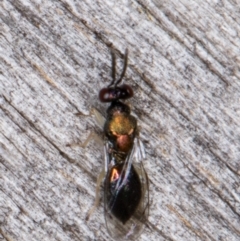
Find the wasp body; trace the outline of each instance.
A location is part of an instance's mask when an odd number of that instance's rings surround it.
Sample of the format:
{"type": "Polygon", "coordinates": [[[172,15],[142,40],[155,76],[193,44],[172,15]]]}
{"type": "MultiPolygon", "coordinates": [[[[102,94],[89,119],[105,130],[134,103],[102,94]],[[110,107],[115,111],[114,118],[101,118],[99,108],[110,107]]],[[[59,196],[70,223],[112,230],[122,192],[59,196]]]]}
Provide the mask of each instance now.
{"type": "Polygon", "coordinates": [[[142,160],[146,157],[143,145],[138,136],[138,132],[137,119],[131,115],[129,106],[122,101],[133,96],[133,89],[128,85],[124,84],[120,85],[126,71],[128,54],[127,49],[124,56],[124,67],[119,79],[115,78],[116,72],[115,70],[116,62],[114,53],[112,53],[112,81],[107,87],[100,90],[99,95],[100,102],[109,102],[110,105],[107,110],[107,114],[104,126],[104,157],[105,161],[104,170],[105,175],[104,186],[104,211],[107,228],[110,234],[114,239],[129,240],[135,240],[140,234],[147,219],[149,206],[149,197],[148,178],[143,166],[142,160]]]}

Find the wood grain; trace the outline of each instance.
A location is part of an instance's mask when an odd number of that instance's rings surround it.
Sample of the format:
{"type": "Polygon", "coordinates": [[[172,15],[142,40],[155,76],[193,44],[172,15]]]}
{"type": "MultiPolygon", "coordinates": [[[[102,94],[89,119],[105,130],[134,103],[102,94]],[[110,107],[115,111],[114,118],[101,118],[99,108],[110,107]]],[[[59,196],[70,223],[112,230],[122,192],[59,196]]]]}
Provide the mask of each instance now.
{"type": "MultiPolygon", "coordinates": [[[[0,241],[40,241],[110,240],[104,223],[103,202],[87,223],[85,217],[94,200],[96,180],[102,166],[103,154],[101,145],[92,141],[85,150],[79,146],[67,146],[73,143],[83,143],[91,130],[98,130],[93,118],[88,115],[92,106],[96,107],[104,113],[107,105],[98,103],[98,91],[110,81],[111,61],[110,50],[114,49],[121,59],[126,48],[129,48],[129,64],[125,80],[134,88],[135,96],[130,102],[141,127],[141,137],[146,146],[147,158],[144,164],[150,179],[150,215],[144,231],[139,240],[167,240],[172,241],[211,240],[240,241],[240,81],[240,13],[239,2],[234,0],[188,1],[161,0],[77,1],[70,0],[52,1],[2,0],[0,7],[0,241]],[[76,113],[84,114],[77,117],[76,113]]],[[[121,70],[121,60],[117,64],[121,70]]]]}

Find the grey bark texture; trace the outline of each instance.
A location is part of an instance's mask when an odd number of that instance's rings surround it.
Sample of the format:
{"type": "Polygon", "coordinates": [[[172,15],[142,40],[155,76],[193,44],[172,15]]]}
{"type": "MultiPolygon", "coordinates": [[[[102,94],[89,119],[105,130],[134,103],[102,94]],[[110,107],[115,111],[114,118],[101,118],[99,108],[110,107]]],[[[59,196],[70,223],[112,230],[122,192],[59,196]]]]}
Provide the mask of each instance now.
{"type": "Polygon", "coordinates": [[[91,107],[97,107],[104,115],[107,105],[98,102],[98,91],[111,81],[111,49],[118,55],[118,70],[122,69],[121,60],[127,47],[129,51],[129,62],[125,81],[134,88],[135,96],[129,101],[133,112],[137,117],[142,130],[140,136],[145,145],[147,157],[144,164],[150,180],[150,215],[144,231],[138,241],[160,240],[179,241],[215,240],[232,241],[240,240],[240,48],[240,6],[237,0],[212,0],[204,1],[182,0],[153,0],[85,1],[63,0],[59,1],[27,0],[1,0],[0,5],[0,241],[46,241],[109,240],[103,213],[103,201],[87,223],[84,217],[93,204],[97,177],[103,165],[103,146],[93,139],[85,149],[72,143],[83,143],[91,131],[98,130],[94,118],[89,115],[91,107]]]}

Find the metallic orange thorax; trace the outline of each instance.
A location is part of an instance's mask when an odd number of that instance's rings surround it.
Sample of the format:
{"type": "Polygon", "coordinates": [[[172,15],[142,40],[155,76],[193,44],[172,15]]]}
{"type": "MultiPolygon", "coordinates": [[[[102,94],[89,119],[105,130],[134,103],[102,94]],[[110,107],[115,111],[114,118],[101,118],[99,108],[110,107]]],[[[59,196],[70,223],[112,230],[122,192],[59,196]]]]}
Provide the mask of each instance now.
{"type": "Polygon", "coordinates": [[[121,112],[115,112],[107,121],[105,125],[106,134],[109,139],[112,143],[113,145],[113,149],[117,152],[121,152],[128,153],[131,149],[133,145],[133,142],[136,130],[137,122],[135,118],[131,115],[127,113],[121,112]]]}

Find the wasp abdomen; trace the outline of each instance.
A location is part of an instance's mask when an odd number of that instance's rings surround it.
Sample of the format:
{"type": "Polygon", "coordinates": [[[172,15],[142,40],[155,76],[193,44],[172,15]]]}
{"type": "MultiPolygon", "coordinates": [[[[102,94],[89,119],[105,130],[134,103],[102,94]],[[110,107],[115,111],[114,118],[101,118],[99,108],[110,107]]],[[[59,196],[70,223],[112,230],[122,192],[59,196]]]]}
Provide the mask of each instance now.
{"type": "Polygon", "coordinates": [[[132,166],[126,179],[125,178],[125,170],[123,170],[124,164],[118,164],[113,167],[110,172],[106,180],[105,185],[107,185],[107,202],[110,209],[113,215],[124,224],[129,220],[134,213],[138,206],[140,202],[142,194],[142,189],[140,180],[138,175],[136,171],[133,166],[132,166]]]}

